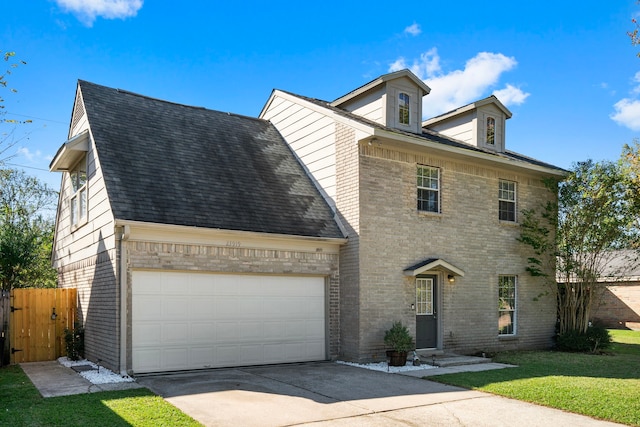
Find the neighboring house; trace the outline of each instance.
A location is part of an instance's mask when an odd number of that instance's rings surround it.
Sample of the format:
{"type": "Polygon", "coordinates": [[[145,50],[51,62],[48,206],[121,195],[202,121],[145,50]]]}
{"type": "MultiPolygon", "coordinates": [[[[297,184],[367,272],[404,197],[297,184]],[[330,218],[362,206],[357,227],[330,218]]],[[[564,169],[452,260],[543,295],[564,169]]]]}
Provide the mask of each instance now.
{"type": "Polygon", "coordinates": [[[598,281],[603,285],[595,299],[591,318],[596,322],[608,328],[640,330],[640,253],[631,251],[618,251],[607,263],[598,281]]]}
{"type": "Polygon", "coordinates": [[[175,104],[79,81],[69,135],[52,162],[50,170],[63,172],[54,245],[54,265],[59,271],[59,286],[78,287],[88,357],[118,371],[136,373],[340,358],[358,361],[384,359],[383,333],[397,319],[410,326],[418,349],[467,353],[550,346],[556,318],[555,297],[540,279],[527,275],[527,249],[516,241],[520,210],[537,208],[554,196],[543,186],[543,178],[564,176],[563,170],[505,149],[505,122],[512,114],[493,96],[422,123],[422,101],[431,89],[406,69],[383,76],[330,103],[274,89],[258,119],[175,104]]]}

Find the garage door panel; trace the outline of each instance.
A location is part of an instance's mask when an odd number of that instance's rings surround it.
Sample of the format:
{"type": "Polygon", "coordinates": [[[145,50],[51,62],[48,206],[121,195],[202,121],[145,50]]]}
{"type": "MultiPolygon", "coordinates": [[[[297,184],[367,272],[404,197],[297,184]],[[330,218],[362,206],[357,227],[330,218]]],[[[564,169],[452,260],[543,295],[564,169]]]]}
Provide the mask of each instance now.
{"type": "Polygon", "coordinates": [[[152,345],[162,340],[162,329],[161,325],[153,323],[140,323],[135,324],[133,328],[133,335],[138,336],[138,342],[139,346],[143,346],[152,345]]]}
{"type": "Polygon", "coordinates": [[[203,322],[199,323],[191,323],[190,328],[189,335],[192,342],[197,343],[209,343],[213,342],[216,338],[215,329],[215,323],[209,322],[203,322]]]}
{"type": "Polygon", "coordinates": [[[174,298],[166,298],[162,300],[162,312],[163,318],[170,320],[175,319],[185,319],[189,314],[189,299],[182,297],[177,298],[173,297],[174,298]]]}
{"type": "Polygon", "coordinates": [[[237,297],[222,296],[218,298],[217,297],[213,309],[214,318],[219,319],[227,319],[231,317],[235,317],[239,312],[239,303],[237,297]]]}
{"type": "Polygon", "coordinates": [[[230,342],[234,340],[238,335],[238,321],[221,321],[215,323],[216,342],[230,342]]]}
{"type": "Polygon", "coordinates": [[[323,277],[261,276],[172,272],[150,272],[134,271],[132,290],[132,342],[133,370],[137,373],[230,366],[324,360],[326,353],[325,287],[323,277]]]}
{"type": "Polygon", "coordinates": [[[180,323],[166,323],[163,325],[162,336],[162,344],[166,345],[179,344],[184,344],[189,342],[189,336],[188,334],[189,326],[187,322],[182,322],[180,323]]]}
{"type": "Polygon", "coordinates": [[[162,353],[161,363],[169,370],[175,370],[188,369],[188,350],[185,348],[167,348],[162,353]]]}

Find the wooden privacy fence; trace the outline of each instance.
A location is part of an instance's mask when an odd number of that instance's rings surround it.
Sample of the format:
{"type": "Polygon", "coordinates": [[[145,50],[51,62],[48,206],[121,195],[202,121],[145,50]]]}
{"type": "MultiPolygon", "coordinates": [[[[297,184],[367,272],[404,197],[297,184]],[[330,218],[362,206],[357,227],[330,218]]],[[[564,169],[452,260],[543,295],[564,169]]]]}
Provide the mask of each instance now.
{"type": "Polygon", "coordinates": [[[59,357],[66,355],[64,332],[66,328],[72,329],[76,318],[77,304],[77,294],[76,289],[68,288],[39,288],[35,289],[12,289],[11,294],[10,335],[9,339],[12,364],[30,362],[55,360],[59,357]]]}

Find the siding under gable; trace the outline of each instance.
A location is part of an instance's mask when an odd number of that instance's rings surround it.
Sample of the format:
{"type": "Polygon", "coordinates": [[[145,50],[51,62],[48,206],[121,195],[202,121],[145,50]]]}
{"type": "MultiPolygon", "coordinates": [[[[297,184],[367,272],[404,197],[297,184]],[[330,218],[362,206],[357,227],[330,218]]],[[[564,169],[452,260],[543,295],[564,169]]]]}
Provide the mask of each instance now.
{"type": "Polygon", "coordinates": [[[475,125],[474,127],[475,112],[469,112],[469,113],[455,117],[446,121],[429,127],[430,129],[452,138],[477,146],[476,138],[475,125]]]}
{"type": "Polygon", "coordinates": [[[314,183],[330,206],[335,209],[336,190],[335,179],[336,170],[335,163],[335,122],[324,114],[312,110],[282,97],[276,95],[261,118],[269,121],[277,128],[307,172],[313,179],[314,183]]]}
{"type": "Polygon", "coordinates": [[[385,105],[386,93],[384,85],[379,88],[365,95],[351,103],[340,106],[344,109],[372,121],[385,125],[386,116],[385,105]]]}

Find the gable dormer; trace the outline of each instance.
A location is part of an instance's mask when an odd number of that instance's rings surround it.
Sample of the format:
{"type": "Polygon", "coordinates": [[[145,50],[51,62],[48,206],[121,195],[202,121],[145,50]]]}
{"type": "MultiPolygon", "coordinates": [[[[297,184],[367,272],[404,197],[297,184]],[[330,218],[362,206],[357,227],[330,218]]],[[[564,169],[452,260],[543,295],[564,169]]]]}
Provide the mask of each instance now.
{"type": "Polygon", "coordinates": [[[330,104],[335,107],[340,108],[386,126],[400,130],[420,134],[422,133],[422,98],[430,92],[430,88],[421,80],[410,71],[406,69],[384,75],[337,99],[330,104]]]}
{"type": "Polygon", "coordinates": [[[506,120],[512,117],[512,113],[492,94],[486,98],[433,118],[423,121],[423,127],[462,141],[480,148],[484,148],[498,152],[505,152],[506,120]]]}

